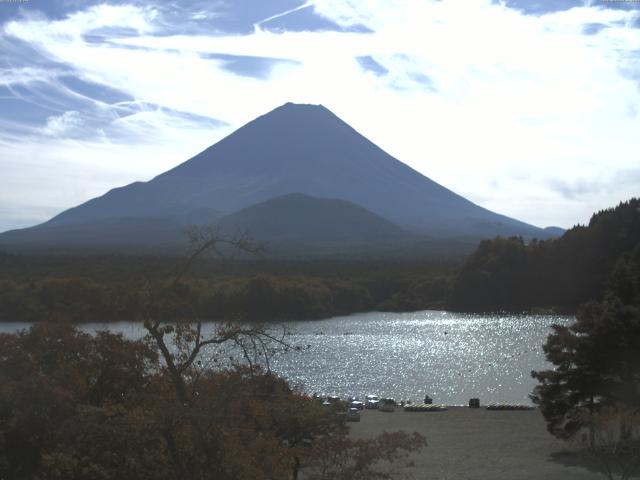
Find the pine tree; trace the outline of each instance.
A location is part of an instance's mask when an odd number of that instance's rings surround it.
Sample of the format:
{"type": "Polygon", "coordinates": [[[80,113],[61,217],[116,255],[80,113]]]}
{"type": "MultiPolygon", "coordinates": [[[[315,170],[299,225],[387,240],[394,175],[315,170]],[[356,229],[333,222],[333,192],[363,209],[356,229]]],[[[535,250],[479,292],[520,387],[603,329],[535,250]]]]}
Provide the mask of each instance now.
{"type": "MultiPolygon", "coordinates": [[[[588,427],[594,413],[605,406],[637,411],[640,407],[640,318],[640,248],[638,245],[631,254],[623,255],[609,280],[609,287],[602,301],[588,303],[582,306],[573,325],[569,326],[555,325],[543,347],[548,361],[556,367],[552,370],[532,372],[532,376],[541,383],[533,391],[532,400],[539,405],[546,420],[548,429],[556,437],[566,439],[573,436],[584,427],[588,427]]],[[[625,435],[625,428],[621,425],[621,435],[625,435]]],[[[591,430],[591,444],[593,447],[593,430],[591,430]]]]}

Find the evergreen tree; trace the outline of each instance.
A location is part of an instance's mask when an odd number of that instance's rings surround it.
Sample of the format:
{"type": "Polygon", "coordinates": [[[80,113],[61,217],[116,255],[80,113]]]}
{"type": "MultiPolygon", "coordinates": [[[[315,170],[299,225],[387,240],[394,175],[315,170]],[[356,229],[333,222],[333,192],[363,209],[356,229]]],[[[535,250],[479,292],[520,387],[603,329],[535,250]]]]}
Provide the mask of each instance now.
{"type": "Polygon", "coordinates": [[[588,226],[577,226],[569,230],[561,237],[553,240],[524,242],[521,238],[498,238],[481,242],[476,251],[467,258],[461,267],[452,287],[450,308],[461,311],[515,311],[530,310],[538,307],[574,313],[582,303],[594,299],[600,299],[607,286],[607,280],[621,255],[631,251],[640,243],[640,198],[635,198],[593,215],[588,226]]]}
{"type": "MultiPolygon", "coordinates": [[[[552,370],[532,372],[532,376],[541,382],[533,391],[532,400],[540,406],[550,432],[560,438],[570,438],[582,428],[589,425],[589,418],[598,410],[605,406],[627,409],[633,411],[640,410],[640,309],[640,245],[632,253],[621,258],[609,281],[609,287],[602,301],[588,303],[581,308],[573,326],[555,326],[544,347],[547,359],[556,367],[552,370]]],[[[621,434],[626,433],[621,425],[621,434]]]]}

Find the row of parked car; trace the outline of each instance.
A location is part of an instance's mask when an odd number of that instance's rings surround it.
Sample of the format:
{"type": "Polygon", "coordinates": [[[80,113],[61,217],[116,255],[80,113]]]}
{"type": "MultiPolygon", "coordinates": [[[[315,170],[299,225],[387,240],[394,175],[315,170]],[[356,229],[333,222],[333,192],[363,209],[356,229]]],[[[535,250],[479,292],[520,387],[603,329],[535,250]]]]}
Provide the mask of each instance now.
{"type": "Polygon", "coordinates": [[[357,397],[351,397],[349,400],[350,407],[355,408],[361,410],[365,408],[370,409],[376,409],[379,407],[380,401],[379,397],[376,395],[366,395],[364,402],[357,397]]]}
{"type": "MultiPolygon", "coordinates": [[[[395,412],[396,403],[394,399],[390,398],[384,398],[380,399],[375,395],[367,395],[364,404],[356,398],[351,400],[350,407],[350,411],[354,410],[358,411],[360,409],[364,408],[373,409],[377,409],[383,412],[395,412]]],[[[355,421],[359,421],[359,418],[358,419],[355,421]]],[[[352,414],[354,417],[356,416],[352,414]]]]}
{"type": "MultiPolygon", "coordinates": [[[[362,402],[359,397],[349,397],[346,401],[350,407],[357,408],[359,411],[365,408],[370,409],[377,409],[381,401],[377,395],[367,395],[362,402]]],[[[342,401],[339,396],[332,395],[326,396],[314,394],[313,398],[321,402],[325,405],[329,405],[338,403],[342,401]]]]}
{"type": "MultiPolygon", "coordinates": [[[[380,398],[376,395],[367,395],[363,400],[354,396],[347,399],[348,408],[347,415],[347,420],[352,421],[360,421],[360,410],[367,409],[376,409],[380,411],[389,412],[395,411],[396,403],[394,399],[388,398],[380,398]]],[[[314,398],[322,402],[322,404],[327,406],[341,402],[341,399],[337,396],[320,396],[314,393],[314,398]]]]}
{"type": "Polygon", "coordinates": [[[384,412],[391,412],[395,411],[396,403],[394,399],[388,398],[380,398],[376,395],[366,395],[364,402],[359,400],[359,398],[355,397],[350,398],[349,409],[347,416],[347,419],[353,421],[360,421],[360,416],[359,411],[365,408],[368,409],[377,409],[384,412]]]}

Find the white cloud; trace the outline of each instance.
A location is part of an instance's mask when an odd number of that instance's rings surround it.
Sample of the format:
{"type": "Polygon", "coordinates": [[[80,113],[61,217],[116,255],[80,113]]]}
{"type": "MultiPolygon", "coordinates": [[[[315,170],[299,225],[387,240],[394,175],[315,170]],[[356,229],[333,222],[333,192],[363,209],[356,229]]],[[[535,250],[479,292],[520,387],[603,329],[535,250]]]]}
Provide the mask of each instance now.
{"type": "Polygon", "coordinates": [[[152,8],[144,9],[136,6],[99,4],[73,14],[63,20],[51,21],[40,16],[27,16],[25,20],[16,20],[9,22],[5,25],[5,32],[29,42],[40,42],[44,40],[50,40],[55,43],[79,40],[84,33],[110,27],[115,27],[131,29],[139,34],[146,34],[154,31],[153,22],[158,17],[158,12],[152,8]]]}
{"type": "Polygon", "coordinates": [[[19,84],[23,85],[35,82],[47,82],[53,79],[61,73],[60,71],[54,70],[30,67],[23,67],[19,68],[0,68],[0,85],[6,86],[10,86],[19,84]]]}
{"type": "Polygon", "coordinates": [[[57,136],[66,134],[70,131],[81,127],[83,123],[80,113],[76,111],[68,111],[63,114],[58,116],[49,116],[42,132],[46,135],[57,136]]]}
{"type": "MultiPolygon", "coordinates": [[[[597,7],[581,8],[539,16],[528,16],[486,0],[424,2],[411,0],[357,2],[348,0],[314,0],[315,11],[344,26],[366,25],[373,33],[309,32],[275,33],[258,29],[251,35],[172,36],[156,35],[162,22],[156,10],[127,6],[98,5],[60,21],[32,18],[10,22],[4,34],[28,42],[52,60],[66,64],[84,78],[129,93],[136,102],[223,120],[235,128],[286,101],[323,103],[366,136],[404,162],[451,189],[491,209],[540,225],[555,224],[566,226],[586,221],[593,210],[604,208],[640,191],[638,180],[617,188],[579,189],[568,199],[552,186],[599,179],[616,184],[616,172],[635,167],[640,146],[636,113],[640,107],[639,76],[634,79],[640,30],[626,27],[638,13],[597,7]],[[266,79],[243,77],[223,69],[221,61],[202,56],[209,53],[280,58],[297,62],[276,64],[266,79]],[[362,69],[355,58],[369,55],[390,72],[379,77],[362,69]],[[594,35],[581,35],[584,27],[595,22],[609,26],[594,35]],[[109,27],[134,30],[136,35],[108,37],[109,27]],[[106,42],[89,42],[83,36],[96,30],[104,33],[106,42]],[[500,188],[489,188],[495,178],[500,188]]],[[[50,151],[48,138],[33,139],[33,151],[13,150],[15,160],[36,154],[39,168],[49,169],[60,158],[76,159],[56,182],[67,183],[72,167],[89,176],[94,171],[105,180],[58,199],[55,204],[66,208],[127,180],[150,178],[227,134],[231,128],[213,129],[155,108],[111,121],[112,132],[135,131],[127,143],[112,140],[107,131],[100,144],[93,139],[59,143],[50,151]],[[162,162],[151,161],[154,144],[172,146],[161,154],[162,162]],[[83,157],[77,151],[94,153],[83,157]]],[[[50,118],[43,134],[88,127],[82,116],[69,112],[50,118]]],[[[54,81],[45,71],[34,69],[0,71],[0,82],[54,81]]],[[[52,169],[51,176],[62,175],[52,169]]]]}

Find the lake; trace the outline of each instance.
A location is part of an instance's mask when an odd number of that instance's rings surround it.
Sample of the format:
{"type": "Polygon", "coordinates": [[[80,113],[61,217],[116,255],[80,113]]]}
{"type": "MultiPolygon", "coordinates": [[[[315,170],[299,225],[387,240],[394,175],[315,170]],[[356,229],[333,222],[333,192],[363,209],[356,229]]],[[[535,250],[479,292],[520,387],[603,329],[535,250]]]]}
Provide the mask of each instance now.
{"type": "MultiPolygon", "coordinates": [[[[393,313],[373,312],[313,321],[284,322],[292,332],[290,343],[309,347],[300,352],[293,352],[274,358],[271,363],[272,370],[282,375],[309,393],[334,394],[341,396],[375,394],[401,399],[422,400],[428,393],[436,403],[467,404],[469,398],[479,397],[482,403],[530,403],[528,396],[535,385],[530,376],[530,371],[549,368],[541,348],[553,323],[570,324],[575,318],[543,315],[476,315],[434,311],[420,311],[408,313],[393,313]]],[[[119,322],[107,324],[83,323],[82,330],[90,332],[105,328],[125,334],[128,338],[139,338],[145,333],[142,324],[135,322],[119,322]]],[[[0,331],[8,332],[27,327],[24,323],[0,323],[0,331]]]]}

